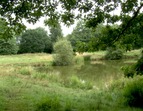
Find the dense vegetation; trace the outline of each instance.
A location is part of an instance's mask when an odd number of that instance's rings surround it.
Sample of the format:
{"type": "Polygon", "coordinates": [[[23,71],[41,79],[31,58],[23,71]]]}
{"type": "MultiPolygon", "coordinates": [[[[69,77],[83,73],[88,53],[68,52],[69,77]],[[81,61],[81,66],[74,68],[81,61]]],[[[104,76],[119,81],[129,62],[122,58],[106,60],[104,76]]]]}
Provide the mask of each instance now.
{"type": "Polygon", "coordinates": [[[7,41],[6,41],[2,39],[0,41],[0,54],[3,55],[17,54],[18,50],[18,46],[16,42],[16,40],[17,39],[13,38],[11,39],[7,41]]]}
{"type": "Polygon", "coordinates": [[[54,45],[54,54],[56,54],[52,57],[54,57],[54,64],[57,65],[61,66],[72,65],[73,63],[74,56],[73,53],[73,49],[69,41],[68,41],[64,39],[59,39],[54,45]]]}
{"type": "Polygon", "coordinates": [[[35,53],[47,51],[47,52],[51,52],[51,46],[52,48],[51,43],[50,37],[49,39],[47,32],[43,29],[41,28],[37,28],[37,29],[30,30],[26,30],[19,39],[19,53],[35,53]]]}
{"type": "MultiPolygon", "coordinates": [[[[106,83],[101,80],[98,80],[103,82],[96,82],[99,84],[95,84],[92,80],[87,79],[89,77],[88,73],[84,79],[80,76],[74,74],[68,75],[70,73],[72,73],[70,68],[66,67],[67,71],[68,72],[64,77],[59,73],[57,69],[55,70],[56,67],[51,66],[53,59],[51,55],[43,54],[22,54],[24,55],[1,56],[0,65],[1,70],[0,71],[0,91],[1,89],[0,96],[1,100],[0,105],[0,110],[3,111],[7,110],[8,111],[18,111],[22,109],[22,111],[49,111],[47,110],[56,111],[54,110],[61,111],[72,110],[85,111],[90,110],[88,111],[93,111],[100,110],[107,111],[112,109],[118,111],[122,110],[131,111],[141,111],[142,105],[139,103],[142,103],[142,82],[143,76],[136,76],[133,78],[125,78],[121,74],[118,79],[112,81],[112,79],[106,80],[106,83]]],[[[80,70],[82,67],[87,70],[83,65],[81,61],[82,56],[76,56],[80,61],[73,70],[80,70]]],[[[93,55],[95,59],[100,54],[103,58],[105,53],[99,54],[102,52],[98,52],[93,55]]],[[[96,65],[100,67],[101,66],[105,68],[105,64],[100,64],[100,63],[96,65]]],[[[133,51],[131,56],[135,56],[133,51]]],[[[100,71],[98,76],[102,74],[100,71]]],[[[105,75],[103,75],[104,79],[106,79],[105,75]]],[[[128,55],[129,53],[125,54],[128,55]]],[[[139,50],[138,53],[139,56],[139,50]]]]}
{"type": "MultiPolygon", "coordinates": [[[[109,1],[101,0],[97,1],[87,0],[31,0],[22,1],[16,0],[0,0],[0,54],[5,56],[1,56],[0,57],[0,110],[15,111],[23,110],[24,111],[72,111],[74,110],[79,111],[114,110],[119,111],[124,110],[129,111],[141,111],[143,108],[143,87],[142,89],[143,81],[143,53],[132,56],[127,55],[133,50],[140,49],[143,47],[143,16],[142,12],[143,2],[140,0],[107,0],[109,1]],[[106,67],[106,62],[111,60],[118,60],[119,63],[123,61],[128,66],[121,66],[124,73],[117,69],[119,73],[115,74],[121,78],[116,80],[111,77],[107,78],[109,81],[104,80],[104,85],[96,84],[92,80],[95,76],[99,77],[98,73],[93,74],[92,78],[88,78],[89,75],[81,75],[87,77],[86,79],[81,78],[80,72],[84,69],[89,72],[92,71],[92,67],[87,68],[86,64],[95,65],[95,69],[103,68],[97,72],[107,68],[111,70],[115,68],[115,65],[111,67],[110,66],[106,67]],[[27,29],[23,23],[24,18],[28,23],[36,23],[41,16],[47,16],[45,23],[49,29],[50,33],[47,33],[43,28],[31,29],[27,29]],[[72,33],[65,38],[63,36],[60,24],[62,22],[67,25],[73,24],[76,19],[80,20],[72,33]],[[54,68],[58,68],[59,66],[66,67],[68,79],[61,78],[62,76],[58,70],[53,70],[54,68]],[[131,59],[135,59],[135,63],[128,64],[125,60],[129,60],[131,59]],[[68,75],[72,69],[79,74],[68,75]],[[35,54],[16,55],[18,53],[37,53],[35,54]],[[97,58],[93,56],[98,50],[97,58]],[[45,52],[52,55],[44,54],[36,54],[45,52]],[[88,52],[93,52],[90,54],[85,55],[88,52]],[[103,52],[102,57],[99,53],[103,52]],[[56,65],[58,66],[51,66],[56,65]]],[[[105,73],[99,80],[110,75],[105,73]]],[[[65,74],[64,72],[60,72],[65,74]]]]}

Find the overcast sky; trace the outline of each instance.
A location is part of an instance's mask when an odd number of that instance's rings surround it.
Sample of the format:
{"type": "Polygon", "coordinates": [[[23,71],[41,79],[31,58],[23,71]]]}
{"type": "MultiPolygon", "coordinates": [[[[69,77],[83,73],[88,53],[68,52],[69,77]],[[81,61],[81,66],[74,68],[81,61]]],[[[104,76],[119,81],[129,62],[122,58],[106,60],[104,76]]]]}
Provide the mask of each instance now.
{"type": "MultiPolygon", "coordinates": [[[[44,19],[46,18],[43,17],[38,20],[40,21],[38,21],[34,24],[30,23],[32,24],[30,24],[24,20],[23,21],[24,24],[26,25],[27,29],[34,29],[38,27],[41,27],[46,28],[44,29],[48,31],[48,26],[45,26],[44,23],[44,19]]],[[[64,26],[66,25],[61,24],[61,26],[64,36],[68,35],[69,34],[73,31],[73,28],[77,25],[73,25],[69,27],[64,26]]]]}

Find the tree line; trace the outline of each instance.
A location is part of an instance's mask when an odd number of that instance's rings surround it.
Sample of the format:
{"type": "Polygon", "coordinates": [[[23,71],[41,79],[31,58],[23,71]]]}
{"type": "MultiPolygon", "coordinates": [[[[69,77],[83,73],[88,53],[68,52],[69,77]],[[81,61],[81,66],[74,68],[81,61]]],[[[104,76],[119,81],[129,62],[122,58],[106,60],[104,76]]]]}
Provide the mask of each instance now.
{"type": "MultiPolygon", "coordinates": [[[[129,31],[123,35],[121,39],[113,43],[112,43],[116,37],[117,36],[120,25],[114,24],[116,25],[105,25],[102,23],[97,25],[97,27],[93,29],[86,26],[86,24],[84,21],[80,20],[77,24],[72,33],[66,36],[65,38],[70,41],[73,48],[73,51],[81,53],[86,52],[91,52],[108,49],[110,47],[116,49],[120,49],[124,51],[129,51],[134,49],[138,49],[143,47],[142,27],[139,25],[135,25],[133,30],[129,31]]],[[[0,43],[0,54],[8,54],[27,53],[41,53],[39,52],[52,53],[53,51],[53,45],[59,38],[63,38],[62,30],[60,24],[61,23],[58,23],[54,26],[49,27],[50,30],[49,35],[46,30],[42,28],[30,29],[27,30],[22,32],[21,35],[17,35],[12,31],[8,34],[13,34],[13,38],[11,38],[5,37],[10,35],[6,34],[5,35],[5,30],[9,29],[7,25],[1,18],[0,23],[0,27],[1,31],[0,36],[1,36],[0,43]]]]}
{"type": "Polygon", "coordinates": [[[43,52],[48,53],[52,53],[53,49],[53,45],[57,40],[58,38],[62,38],[63,36],[60,24],[57,24],[55,28],[55,26],[49,28],[50,32],[48,35],[48,33],[45,29],[40,27],[35,29],[28,29],[24,31],[19,35],[13,34],[14,32],[12,31],[13,36],[12,38],[8,38],[4,36],[8,36],[10,35],[5,35],[5,31],[8,27],[1,18],[0,20],[0,26],[1,30],[0,37],[0,54],[4,55],[8,54],[12,54],[33,53],[39,53],[43,52]]]}

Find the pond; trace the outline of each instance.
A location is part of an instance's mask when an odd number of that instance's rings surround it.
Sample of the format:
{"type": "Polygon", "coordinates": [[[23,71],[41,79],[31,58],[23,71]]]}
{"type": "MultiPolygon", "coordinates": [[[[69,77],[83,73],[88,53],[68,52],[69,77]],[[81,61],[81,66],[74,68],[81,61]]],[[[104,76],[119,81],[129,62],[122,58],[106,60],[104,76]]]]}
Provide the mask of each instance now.
{"type": "Polygon", "coordinates": [[[112,81],[116,80],[124,76],[122,71],[121,68],[126,65],[130,65],[129,64],[125,64],[125,62],[123,61],[115,61],[111,60],[113,61],[102,61],[88,62],[90,61],[85,62],[82,64],[80,64],[72,66],[53,66],[51,69],[51,71],[57,72],[60,76],[61,79],[64,80],[65,80],[70,77],[74,75],[81,79],[83,81],[89,81],[93,83],[96,87],[101,87],[105,86],[105,87],[109,85],[112,81]]]}

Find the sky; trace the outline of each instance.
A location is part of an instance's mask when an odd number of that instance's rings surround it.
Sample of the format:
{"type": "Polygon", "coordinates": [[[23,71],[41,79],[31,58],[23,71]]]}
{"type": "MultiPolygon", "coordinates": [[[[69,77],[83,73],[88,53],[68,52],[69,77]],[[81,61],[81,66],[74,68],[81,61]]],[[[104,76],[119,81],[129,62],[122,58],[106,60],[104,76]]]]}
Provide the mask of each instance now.
{"type": "MultiPolygon", "coordinates": [[[[24,20],[25,21],[23,21],[27,28],[28,29],[34,29],[38,27],[42,27],[46,29],[44,30],[47,30],[49,32],[48,26],[46,26],[44,25],[44,21],[46,18],[47,17],[42,17],[38,20],[40,21],[38,21],[34,24],[30,23],[32,24],[30,24],[24,20]]],[[[61,24],[62,31],[64,35],[65,36],[72,33],[73,29],[77,26],[76,25],[77,22],[74,23],[76,24],[69,26],[71,27],[66,27],[65,25],[61,24]]],[[[113,14],[114,16],[114,14],[119,15],[121,10],[119,6],[115,11],[114,11],[109,14],[113,14]]],[[[58,8],[58,10],[59,10],[59,9],[58,8]]],[[[76,11],[76,13],[77,13],[77,12],[76,11]]]]}
{"type": "MultiPolygon", "coordinates": [[[[43,17],[42,17],[38,20],[40,21],[38,21],[34,24],[31,23],[31,24],[27,22],[25,21],[27,20],[23,20],[23,23],[26,25],[27,29],[34,29],[39,27],[43,27],[45,30],[49,31],[48,28],[48,26],[45,26],[44,23],[45,18],[43,17]]],[[[62,31],[64,35],[65,36],[72,33],[73,30],[76,25],[77,24],[72,25],[69,27],[67,27],[63,24],[61,24],[62,31]]]]}

